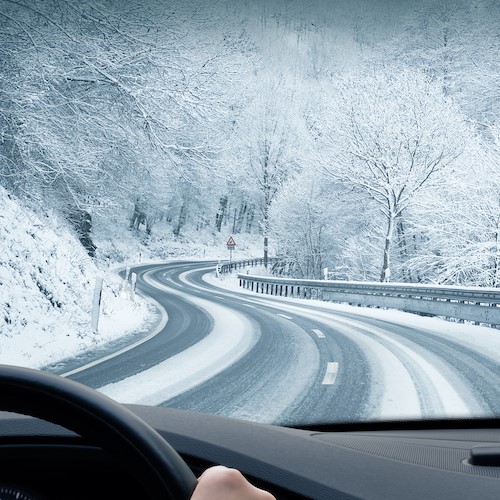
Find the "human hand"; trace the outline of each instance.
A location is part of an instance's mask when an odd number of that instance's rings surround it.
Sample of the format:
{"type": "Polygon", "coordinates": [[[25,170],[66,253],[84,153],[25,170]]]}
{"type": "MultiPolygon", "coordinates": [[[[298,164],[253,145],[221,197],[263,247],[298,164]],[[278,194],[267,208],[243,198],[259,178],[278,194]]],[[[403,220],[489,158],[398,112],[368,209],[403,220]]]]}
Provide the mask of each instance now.
{"type": "Polygon", "coordinates": [[[208,469],[199,477],[197,486],[190,500],[276,500],[273,495],[252,485],[238,470],[229,468],[222,466],[213,466],[208,469]]]}

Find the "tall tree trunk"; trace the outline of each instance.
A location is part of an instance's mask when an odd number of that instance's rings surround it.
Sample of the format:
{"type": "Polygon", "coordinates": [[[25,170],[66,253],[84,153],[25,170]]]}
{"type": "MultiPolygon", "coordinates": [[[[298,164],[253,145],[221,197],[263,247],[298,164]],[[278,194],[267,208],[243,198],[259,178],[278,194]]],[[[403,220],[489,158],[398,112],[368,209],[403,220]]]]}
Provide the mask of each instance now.
{"type": "Polygon", "coordinates": [[[264,236],[264,265],[266,269],[268,266],[268,236],[264,236]]]}
{"type": "Polygon", "coordinates": [[[243,224],[244,219],[247,212],[248,207],[246,203],[242,203],[238,212],[233,230],[233,234],[236,234],[241,232],[243,224]]]}
{"type": "Polygon", "coordinates": [[[130,220],[130,229],[138,229],[142,219],[144,216],[144,212],[141,210],[138,199],[134,204],[134,210],[132,216],[130,220]]]}
{"type": "Polygon", "coordinates": [[[252,231],[254,221],[255,217],[255,209],[253,206],[249,209],[247,217],[246,230],[247,233],[251,233],[252,231]]]}
{"type": "Polygon", "coordinates": [[[265,206],[264,211],[263,225],[264,247],[263,249],[264,253],[263,258],[264,256],[264,266],[267,270],[268,264],[268,249],[269,243],[268,239],[269,229],[269,206],[265,206]]]}
{"type": "Polygon", "coordinates": [[[399,251],[401,260],[403,264],[402,266],[402,273],[404,281],[412,281],[411,272],[409,269],[405,268],[404,264],[408,257],[408,248],[406,239],[404,222],[401,213],[397,219],[397,223],[396,225],[399,251]]]}
{"type": "Polygon", "coordinates": [[[394,231],[395,219],[394,215],[391,213],[388,217],[387,223],[387,228],[384,247],[383,263],[380,281],[383,282],[388,282],[390,279],[390,272],[391,274],[390,265],[390,254],[392,249],[393,235],[394,231]]]}
{"type": "Polygon", "coordinates": [[[219,211],[216,215],[216,228],[218,232],[221,232],[222,224],[225,216],[228,203],[228,199],[227,196],[223,196],[220,198],[219,207],[219,211]]]}
{"type": "Polygon", "coordinates": [[[186,221],[186,211],[187,213],[186,205],[184,202],[183,204],[180,211],[177,225],[173,232],[176,237],[180,235],[181,228],[182,228],[186,221]]]}
{"type": "Polygon", "coordinates": [[[497,225],[497,229],[495,232],[495,250],[493,276],[493,280],[492,287],[499,287],[500,283],[499,284],[500,266],[500,254],[499,256],[500,250],[500,229],[497,225]]]}

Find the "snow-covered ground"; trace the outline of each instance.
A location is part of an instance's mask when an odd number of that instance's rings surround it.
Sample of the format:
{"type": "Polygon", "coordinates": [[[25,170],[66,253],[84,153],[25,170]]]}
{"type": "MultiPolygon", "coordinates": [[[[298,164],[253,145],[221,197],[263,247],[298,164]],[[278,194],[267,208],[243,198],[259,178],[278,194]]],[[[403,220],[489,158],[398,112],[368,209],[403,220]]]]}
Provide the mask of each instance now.
{"type": "Polygon", "coordinates": [[[102,344],[136,329],[146,321],[152,312],[149,303],[141,299],[133,301],[123,286],[122,281],[112,272],[100,270],[86,253],[77,239],[55,213],[49,212],[40,214],[23,206],[0,187],[0,363],[39,367],[82,352],[98,344],[102,344]],[[98,328],[97,333],[92,330],[92,304],[97,277],[102,277],[104,282],[98,328]]]}

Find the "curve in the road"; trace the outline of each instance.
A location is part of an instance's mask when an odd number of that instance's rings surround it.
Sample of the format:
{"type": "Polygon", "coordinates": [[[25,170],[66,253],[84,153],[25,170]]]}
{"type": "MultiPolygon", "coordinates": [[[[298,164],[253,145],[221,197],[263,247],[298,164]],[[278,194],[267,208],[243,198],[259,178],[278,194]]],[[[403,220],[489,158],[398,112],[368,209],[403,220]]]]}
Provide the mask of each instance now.
{"type": "MultiPolygon", "coordinates": [[[[497,415],[499,411],[500,393],[500,368],[497,361],[485,354],[491,346],[491,337],[475,338],[474,326],[470,325],[470,336],[467,342],[462,343],[427,327],[419,327],[419,316],[412,315],[414,325],[403,324],[387,315],[387,319],[372,318],[353,308],[351,312],[326,306],[316,301],[306,301],[280,297],[271,297],[242,291],[239,295],[253,298],[256,302],[267,306],[271,303],[288,314],[314,315],[315,319],[352,337],[364,351],[371,365],[372,381],[372,401],[365,416],[368,420],[373,417],[388,418],[455,418],[497,415]]],[[[463,326],[448,322],[450,332],[463,326]]]]}
{"type": "MultiPolygon", "coordinates": [[[[148,275],[153,279],[158,279],[158,274],[173,273],[178,273],[193,266],[197,267],[200,263],[186,262],[176,262],[171,264],[153,265],[144,265],[131,270],[137,274],[137,287],[144,293],[168,312],[168,322],[159,329],[156,334],[144,342],[140,342],[131,349],[122,349],[116,350],[110,345],[111,352],[104,354],[100,352],[99,358],[93,360],[77,371],[72,371],[67,377],[94,388],[98,388],[109,384],[118,382],[133,375],[140,373],[177,354],[182,352],[208,335],[212,329],[212,320],[209,314],[203,309],[189,301],[185,297],[175,294],[167,295],[148,280],[148,275]]],[[[61,372],[69,371],[62,367],[61,372]]]]}
{"type": "Polygon", "coordinates": [[[263,295],[221,286],[213,277],[214,262],[186,262],[141,266],[135,269],[138,287],[168,312],[168,322],[153,335],[133,346],[95,360],[70,376],[123,402],[161,405],[288,425],[317,422],[342,422],[381,419],[462,417],[500,413],[500,372],[498,364],[482,345],[475,349],[472,341],[465,344],[418,325],[417,315],[415,325],[399,324],[395,319],[381,319],[363,315],[361,311],[332,308],[318,302],[263,295]]]}
{"type": "Polygon", "coordinates": [[[184,272],[183,285],[210,291],[212,295],[224,300],[225,304],[248,315],[252,322],[264,333],[252,352],[219,375],[190,391],[164,403],[165,406],[177,407],[255,420],[269,421],[289,425],[310,420],[312,415],[319,421],[342,421],[357,420],[366,408],[370,385],[368,366],[362,352],[353,341],[344,335],[334,335],[314,320],[282,315],[273,307],[252,308],[248,301],[206,284],[202,277],[207,271],[184,272]],[[335,383],[323,384],[326,366],[334,361],[339,368],[335,383]],[[224,391],[217,391],[218,387],[224,387],[224,391]]]}

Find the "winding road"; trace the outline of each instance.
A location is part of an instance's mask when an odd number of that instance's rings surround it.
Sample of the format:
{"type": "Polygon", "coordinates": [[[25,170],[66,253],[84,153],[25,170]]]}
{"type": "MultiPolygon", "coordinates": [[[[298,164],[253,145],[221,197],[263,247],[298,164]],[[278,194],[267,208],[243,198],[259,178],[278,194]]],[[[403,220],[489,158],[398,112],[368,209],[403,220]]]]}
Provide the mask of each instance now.
{"type": "Polygon", "coordinates": [[[58,368],[61,374],[97,389],[122,402],[160,405],[287,425],[305,422],[341,422],[395,418],[487,416],[500,413],[500,367],[497,355],[500,350],[500,334],[494,335],[482,328],[447,323],[447,328],[431,328],[444,323],[432,323],[417,316],[407,315],[410,321],[403,322],[388,314],[378,317],[361,309],[342,307],[327,303],[263,295],[221,284],[214,276],[215,262],[185,261],[135,267],[138,291],[157,303],[160,313],[149,330],[88,355],[85,359],[75,359],[58,368]]]}

